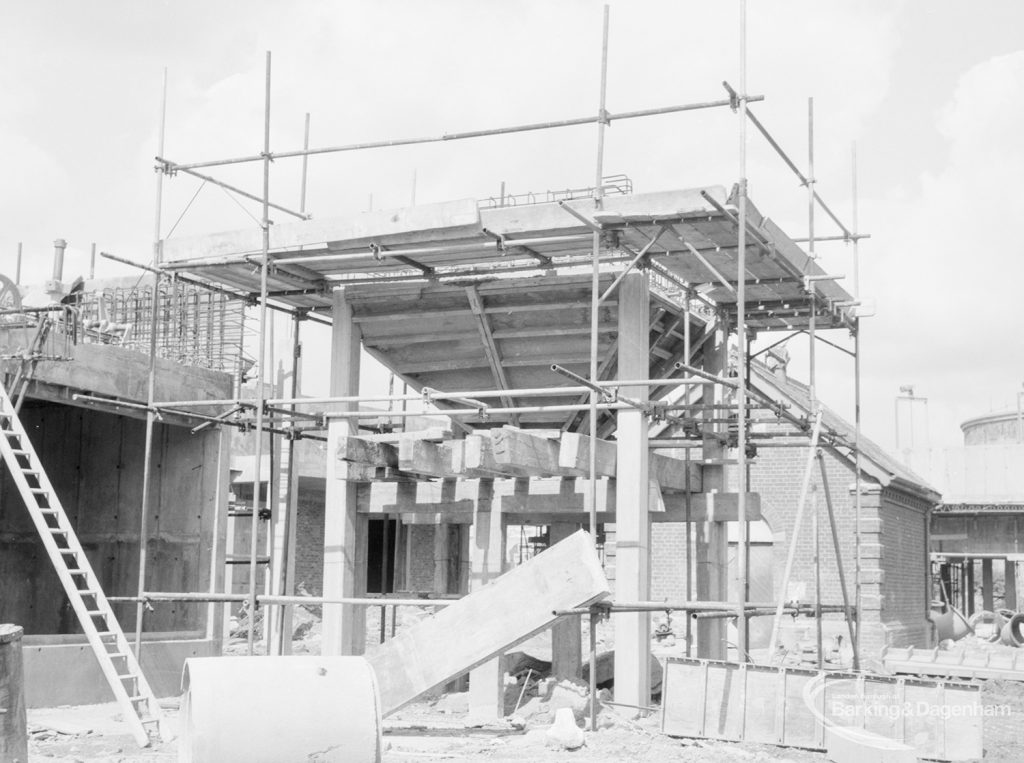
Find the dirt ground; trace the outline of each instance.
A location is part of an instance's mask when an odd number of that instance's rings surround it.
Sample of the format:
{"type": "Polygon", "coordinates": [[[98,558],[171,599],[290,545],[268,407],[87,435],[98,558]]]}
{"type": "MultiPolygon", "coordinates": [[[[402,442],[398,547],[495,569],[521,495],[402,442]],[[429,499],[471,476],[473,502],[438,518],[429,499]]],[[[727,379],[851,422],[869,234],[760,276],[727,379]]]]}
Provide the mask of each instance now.
{"type": "MultiPolygon", "coordinates": [[[[607,727],[585,735],[585,746],[575,751],[557,750],[545,746],[547,722],[519,729],[508,723],[477,725],[467,716],[464,694],[448,694],[412,705],[384,722],[384,763],[420,763],[426,760],[507,762],[572,760],[581,763],[704,761],[723,763],[786,761],[797,763],[827,760],[825,754],[770,746],[672,738],[659,733],[659,715],[636,721],[613,718],[607,727]]],[[[105,763],[168,763],[177,760],[177,744],[173,741],[142,750],[134,743],[115,703],[97,705],[29,710],[30,760],[63,763],[94,761],[105,763]]],[[[984,683],[983,703],[1011,707],[1007,716],[984,719],[985,761],[1024,761],[1024,684],[1019,682],[991,681],[984,683]]],[[[177,719],[177,700],[163,702],[169,718],[177,719]]]]}
{"type": "MultiPolygon", "coordinates": [[[[506,724],[467,728],[463,714],[445,712],[442,701],[419,703],[406,709],[397,718],[384,721],[384,763],[421,763],[425,760],[510,762],[572,760],[581,763],[707,761],[722,763],[774,761],[824,761],[822,754],[764,746],[673,739],[660,734],[657,716],[640,722],[628,722],[587,735],[585,746],[576,751],[556,750],[545,747],[545,727],[516,730],[506,724]]],[[[96,762],[101,763],[169,763],[177,760],[177,742],[160,743],[142,751],[136,746],[116,704],[109,704],[29,710],[30,760],[54,763],[96,762]]],[[[176,718],[176,706],[165,708],[169,717],[176,718]]]]}
{"type": "MultiPolygon", "coordinates": [[[[771,761],[826,761],[825,754],[798,749],[667,737],[660,732],[660,713],[656,711],[645,719],[629,720],[606,705],[598,719],[598,731],[585,733],[585,746],[573,751],[546,747],[546,736],[556,704],[571,705],[576,718],[583,720],[587,692],[578,686],[531,677],[531,665],[543,666],[550,657],[550,646],[542,637],[525,646],[518,669],[519,682],[507,685],[506,712],[516,720],[482,725],[469,716],[467,694],[453,692],[425,698],[383,721],[384,763],[419,763],[426,760],[511,762],[572,760],[581,763],[704,761],[724,763],[771,761]]],[[[115,704],[29,710],[30,760],[58,763],[97,761],[104,763],[166,763],[177,760],[177,744],[173,741],[141,750],[135,743],[115,704]]],[[[1024,761],[1024,681],[983,681],[982,705],[1007,707],[1007,713],[984,718],[985,761],[1024,761]]],[[[320,608],[297,608],[293,647],[295,654],[318,654],[320,650],[320,608]]],[[[652,642],[652,652],[659,658],[683,655],[684,643],[671,637],[652,642]]],[[[245,621],[242,617],[224,651],[228,654],[245,654],[245,621]]],[[[416,607],[401,612],[396,629],[403,630],[427,615],[428,610],[416,607]]],[[[605,626],[598,631],[599,652],[613,648],[611,628],[605,626]]],[[[368,646],[372,648],[379,637],[379,620],[368,619],[368,646]]],[[[161,701],[168,716],[177,723],[178,699],[161,701]]],[[[607,691],[601,690],[601,700],[613,699],[607,691]]]]}

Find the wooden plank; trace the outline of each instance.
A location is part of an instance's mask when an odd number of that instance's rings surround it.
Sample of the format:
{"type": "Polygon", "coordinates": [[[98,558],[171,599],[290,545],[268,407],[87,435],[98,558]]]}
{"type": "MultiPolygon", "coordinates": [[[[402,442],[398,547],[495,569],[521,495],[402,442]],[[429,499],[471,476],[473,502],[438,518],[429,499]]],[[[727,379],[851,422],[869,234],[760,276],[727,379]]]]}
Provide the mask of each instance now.
{"type": "MultiPolygon", "coordinates": [[[[495,382],[500,390],[511,389],[502,364],[502,359],[497,348],[490,323],[485,312],[482,299],[475,285],[464,287],[476,320],[483,348],[495,382]]],[[[504,407],[512,407],[513,403],[511,398],[507,396],[501,396],[501,401],[504,407]]],[[[518,416],[512,416],[512,422],[518,424],[518,416]]]]}
{"type": "Polygon", "coordinates": [[[388,716],[425,693],[467,671],[488,661],[550,626],[556,619],[552,611],[583,606],[607,598],[610,594],[591,536],[580,531],[498,578],[494,581],[388,641],[367,658],[376,671],[380,691],[382,715],[388,716]]]}
{"type": "MultiPolygon", "coordinates": [[[[450,438],[452,433],[450,428],[443,426],[434,426],[419,430],[377,434],[361,434],[359,439],[373,443],[385,443],[393,445],[397,445],[402,438],[409,439],[417,439],[432,442],[441,442],[450,438]]],[[[381,417],[387,417],[383,413],[381,417]]]]}
{"type": "Polygon", "coordinates": [[[383,467],[390,467],[397,468],[399,464],[398,451],[396,447],[387,443],[371,441],[363,438],[346,436],[341,436],[337,442],[336,457],[344,461],[383,467]]]}
{"type": "MultiPolygon", "coordinates": [[[[496,479],[448,479],[441,482],[371,482],[359,486],[358,511],[365,514],[470,514],[479,503],[486,512],[495,504],[505,513],[531,517],[541,514],[560,517],[559,521],[585,521],[589,485],[586,479],[560,478],[517,479],[500,478],[496,479]]],[[[690,521],[708,521],[710,510],[711,522],[737,521],[737,495],[732,493],[691,494],[690,521]]],[[[686,495],[677,493],[662,494],[663,509],[651,513],[651,522],[683,522],[686,518],[686,495]]],[[[600,477],[597,491],[598,511],[613,522],[616,504],[614,479],[600,477]]],[[[750,493],[747,497],[747,512],[751,522],[761,518],[760,494],[750,493]]]]}
{"type": "MultiPolygon", "coordinates": [[[[689,487],[692,492],[697,493],[703,488],[700,464],[659,454],[650,454],[649,469],[651,476],[655,478],[663,491],[678,491],[687,489],[686,475],[689,471],[689,487]]],[[[564,469],[574,471],[584,476],[589,475],[590,438],[585,435],[567,432],[562,435],[559,453],[559,466],[564,469]]],[[[615,477],[617,469],[616,443],[599,438],[597,448],[597,476],[615,477]]]]}
{"type": "Polygon", "coordinates": [[[491,431],[491,441],[493,458],[497,464],[517,467],[539,477],[552,476],[585,476],[586,472],[579,469],[562,467],[559,462],[560,444],[559,440],[533,434],[522,430],[505,427],[491,431]]]}
{"type": "Polygon", "coordinates": [[[493,450],[491,437],[487,435],[470,435],[465,438],[464,461],[464,467],[468,470],[479,470],[501,475],[510,475],[527,477],[532,475],[529,469],[519,467],[513,464],[501,463],[496,459],[493,450]]]}
{"type": "Polygon", "coordinates": [[[399,441],[398,452],[398,467],[403,471],[438,477],[453,477],[451,450],[443,443],[435,443],[412,437],[402,437],[399,441]]]}

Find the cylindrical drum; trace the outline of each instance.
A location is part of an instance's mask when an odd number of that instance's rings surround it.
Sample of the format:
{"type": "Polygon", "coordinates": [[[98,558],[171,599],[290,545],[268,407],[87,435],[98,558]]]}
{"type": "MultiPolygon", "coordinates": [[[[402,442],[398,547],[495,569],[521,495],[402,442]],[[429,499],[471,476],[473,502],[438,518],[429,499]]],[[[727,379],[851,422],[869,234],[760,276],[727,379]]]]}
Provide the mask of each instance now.
{"type": "Polygon", "coordinates": [[[23,629],[19,626],[7,624],[0,624],[0,763],[26,763],[28,759],[28,743],[23,670],[22,643],[23,629]]]}
{"type": "Polygon", "coordinates": [[[1001,643],[1010,646],[1019,647],[1024,646],[1024,614],[1014,614],[1012,618],[1006,622],[1002,629],[1000,636],[1001,643]]]}
{"type": "Polygon", "coordinates": [[[306,763],[313,760],[323,763],[380,763],[382,750],[380,701],[375,674],[368,662],[360,657],[322,657],[304,656],[270,657],[201,657],[187,660],[183,671],[183,698],[180,713],[179,762],[306,763]]]}

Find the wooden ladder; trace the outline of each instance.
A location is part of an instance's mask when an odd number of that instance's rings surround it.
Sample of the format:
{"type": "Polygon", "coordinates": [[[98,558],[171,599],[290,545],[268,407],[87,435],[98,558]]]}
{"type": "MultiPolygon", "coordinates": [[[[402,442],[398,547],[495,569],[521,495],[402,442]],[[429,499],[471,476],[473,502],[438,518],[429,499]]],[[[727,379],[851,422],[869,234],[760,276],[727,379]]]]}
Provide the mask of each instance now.
{"type": "Polygon", "coordinates": [[[173,735],[105,596],[80,543],[16,412],[6,389],[0,384],[0,454],[9,469],[103,673],[119,704],[137,742],[143,747],[149,746],[151,733],[168,742],[173,735]]]}

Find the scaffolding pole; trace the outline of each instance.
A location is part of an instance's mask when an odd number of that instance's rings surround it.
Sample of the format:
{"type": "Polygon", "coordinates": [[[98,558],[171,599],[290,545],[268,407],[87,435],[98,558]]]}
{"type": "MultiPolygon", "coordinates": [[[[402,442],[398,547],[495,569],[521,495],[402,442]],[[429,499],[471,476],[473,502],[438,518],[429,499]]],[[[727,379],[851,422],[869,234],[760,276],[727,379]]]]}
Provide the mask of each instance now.
{"type": "Polygon", "coordinates": [[[737,301],[736,327],[737,341],[737,362],[741,367],[738,372],[742,381],[736,390],[737,412],[738,479],[737,516],[739,531],[739,544],[737,566],[737,657],[739,661],[749,661],[748,646],[748,622],[746,614],[746,602],[748,594],[749,534],[746,510],[747,474],[746,430],[747,426],[746,390],[748,385],[743,378],[742,368],[747,351],[746,322],[746,276],[747,193],[746,81],[747,77],[746,66],[747,31],[746,22],[747,0],[740,0],[740,44],[739,145],[738,252],[736,297],[737,301]]]}
{"type": "MultiPolygon", "coordinates": [[[[148,516],[150,512],[153,450],[153,441],[156,413],[152,408],[155,392],[158,315],[159,280],[155,278],[152,290],[153,302],[150,320],[150,352],[147,383],[147,403],[150,408],[147,412],[145,434],[143,464],[143,480],[140,510],[139,551],[139,563],[137,589],[140,594],[145,590],[148,556],[148,516]]],[[[153,260],[157,266],[162,260],[162,246],[161,229],[163,180],[161,174],[157,173],[155,198],[153,260]]],[[[165,137],[167,90],[167,68],[163,72],[161,109],[158,138],[158,151],[163,152],[165,137]]],[[[135,658],[141,660],[142,636],[145,607],[140,601],[136,607],[135,632],[135,658]]]]}
{"type": "MultiPolygon", "coordinates": [[[[258,540],[260,496],[260,486],[265,392],[263,387],[266,376],[266,346],[267,301],[270,238],[269,199],[270,153],[271,59],[271,53],[267,51],[266,58],[264,128],[262,236],[263,246],[260,271],[261,295],[257,364],[255,424],[254,465],[249,569],[249,613],[247,635],[247,653],[253,655],[255,636],[255,616],[257,601],[258,540]]],[[[270,495],[268,474],[268,504],[270,495]]]]}
{"type": "MultiPolygon", "coordinates": [[[[608,119],[606,108],[609,20],[609,5],[603,7],[603,19],[600,70],[599,107],[596,120],[597,128],[597,143],[595,171],[594,207],[598,210],[602,208],[605,129],[608,119]]],[[[596,227],[592,232],[591,306],[589,376],[591,385],[595,385],[599,382],[598,359],[600,292],[600,256],[601,234],[596,227]]],[[[597,416],[599,391],[591,386],[589,412],[589,430],[591,441],[589,456],[588,526],[591,537],[597,542],[597,416]]],[[[597,661],[594,618],[591,618],[591,625],[589,658],[590,728],[596,730],[597,706],[597,661]]]]}

